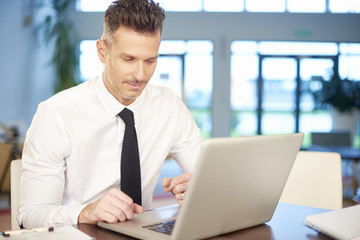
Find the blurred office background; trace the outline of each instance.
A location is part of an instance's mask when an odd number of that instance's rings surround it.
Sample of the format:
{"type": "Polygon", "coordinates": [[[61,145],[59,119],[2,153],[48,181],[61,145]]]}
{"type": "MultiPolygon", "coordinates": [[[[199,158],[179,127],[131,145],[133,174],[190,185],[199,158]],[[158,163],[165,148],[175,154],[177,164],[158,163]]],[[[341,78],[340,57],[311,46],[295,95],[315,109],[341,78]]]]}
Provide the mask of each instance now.
{"type": "MultiPolygon", "coordinates": [[[[182,98],[192,112],[205,137],[233,136],[301,132],[306,134],[304,148],[310,144],[309,133],[313,131],[332,132],[333,124],[331,111],[327,109],[316,109],[312,92],[320,88],[319,79],[330,80],[334,64],[338,65],[340,77],[360,82],[360,0],[232,0],[221,1],[207,0],[158,0],[167,11],[158,66],[151,83],[169,86],[182,98]]],[[[0,60],[1,75],[0,82],[0,122],[7,125],[17,125],[23,138],[39,103],[53,94],[54,78],[54,71],[49,62],[53,51],[52,44],[45,45],[35,33],[35,28],[44,16],[47,6],[37,7],[38,0],[22,0],[10,1],[0,0],[0,9],[1,53],[0,60]]],[[[77,0],[70,15],[77,31],[80,72],[80,80],[84,81],[101,73],[102,67],[97,58],[95,42],[102,34],[103,12],[112,1],[77,0]]],[[[359,145],[358,135],[353,144],[359,145]]]]}
{"type": "MultiPolygon", "coordinates": [[[[160,5],[167,11],[157,69],[151,83],[168,86],[179,95],[191,111],[205,138],[213,137],[305,132],[304,149],[311,145],[310,132],[330,132],[334,130],[332,112],[331,108],[316,109],[313,92],[322,88],[321,80],[329,81],[333,74],[332,70],[337,67],[340,78],[360,82],[360,0],[178,0],[159,0],[160,5]]],[[[53,43],[46,45],[41,41],[35,30],[38,25],[51,10],[48,5],[38,6],[39,0],[0,0],[0,70],[0,122],[7,126],[17,126],[22,140],[39,103],[53,95],[55,77],[53,67],[49,62],[54,51],[53,43]]],[[[69,16],[77,32],[79,64],[79,78],[81,82],[101,73],[102,66],[97,58],[95,41],[101,36],[104,11],[112,1],[77,0],[72,6],[69,16]]],[[[360,147],[359,130],[359,110],[353,109],[352,114],[356,119],[355,128],[351,129],[354,147],[360,147]]]]}

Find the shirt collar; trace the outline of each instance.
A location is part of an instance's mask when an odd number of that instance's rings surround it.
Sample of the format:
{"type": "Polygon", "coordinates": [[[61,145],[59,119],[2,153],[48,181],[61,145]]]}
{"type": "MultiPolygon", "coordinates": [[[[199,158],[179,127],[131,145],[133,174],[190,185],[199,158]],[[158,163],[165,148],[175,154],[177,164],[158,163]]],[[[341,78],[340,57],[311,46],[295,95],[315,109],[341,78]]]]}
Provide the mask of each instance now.
{"type": "Polygon", "coordinates": [[[97,77],[97,91],[98,97],[101,103],[108,114],[112,116],[116,116],[125,106],[120,103],[107,89],[104,83],[102,76],[101,75],[97,77]]]}

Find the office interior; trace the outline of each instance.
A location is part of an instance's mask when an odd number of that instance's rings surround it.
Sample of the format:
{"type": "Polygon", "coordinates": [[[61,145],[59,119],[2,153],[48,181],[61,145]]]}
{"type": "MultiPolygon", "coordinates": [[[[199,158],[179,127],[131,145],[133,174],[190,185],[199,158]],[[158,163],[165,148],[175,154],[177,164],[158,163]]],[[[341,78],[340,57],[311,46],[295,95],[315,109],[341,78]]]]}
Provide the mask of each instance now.
{"type": "MultiPolygon", "coordinates": [[[[344,1],[352,3],[356,10],[350,9],[332,13],[330,6],[335,0],[314,1],[324,3],[325,9],[307,11],[271,10],[251,10],[250,5],[245,5],[252,0],[238,1],[244,4],[238,10],[232,11],[227,9],[220,11],[210,7],[208,11],[204,8],[206,0],[202,0],[199,5],[190,10],[167,11],[162,38],[165,44],[161,46],[160,59],[164,60],[164,66],[169,63],[177,72],[174,88],[189,107],[201,129],[204,137],[232,137],[261,134],[276,134],[296,132],[305,132],[304,149],[311,146],[310,132],[333,132],[333,121],[330,109],[315,109],[311,94],[304,92],[303,98],[296,94],[297,88],[301,93],[299,82],[304,82],[303,86],[319,78],[329,80],[331,67],[336,64],[342,69],[342,77],[355,81],[360,81],[360,9],[355,1],[344,1]],[[258,95],[259,81],[270,88],[262,87],[263,95],[258,95]],[[318,71],[307,67],[313,64],[323,69],[318,71]],[[280,88],[286,90],[276,94],[270,92],[280,88]],[[341,68],[342,63],[348,67],[341,68]]],[[[0,45],[1,49],[0,64],[1,73],[0,84],[0,123],[4,126],[16,126],[19,131],[19,142],[23,140],[39,103],[52,96],[55,78],[53,67],[49,63],[53,49],[53,43],[46,45],[40,40],[35,27],[51,10],[37,7],[35,0],[16,0],[14,1],[0,1],[0,45]]],[[[102,35],[103,11],[78,11],[78,2],[70,12],[69,16],[73,21],[78,34],[80,63],[82,81],[86,81],[85,76],[91,77],[92,71],[83,69],[86,64],[87,49],[81,49],[87,44],[91,44],[102,35]]],[[[360,148],[359,123],[359,110],[353,112],[357,117],[355,129],[351,129],[353,148],[360,148]]],[[[171,81],[171,72],[157,72],[154,76],[160,82],[171,81]]],[[[180,171],[170,161],[164,167],[164,174],[176,174],[180,171]]],[[[347,171],[353,173],[353,165],[346,165],[347,171]]],[[[182,1],[187,5],[195,5],[195,1],[182,1]]],[[[284,0],[285,6],[290,6],[291,0],[284,0]]],[[[265,3],[258,1],[258,6],[265,3]]],[[[228,4],[232,1],[223,1],[228,4]]],[[[0,133],[4,135],[3,128],[0,133]]]]}

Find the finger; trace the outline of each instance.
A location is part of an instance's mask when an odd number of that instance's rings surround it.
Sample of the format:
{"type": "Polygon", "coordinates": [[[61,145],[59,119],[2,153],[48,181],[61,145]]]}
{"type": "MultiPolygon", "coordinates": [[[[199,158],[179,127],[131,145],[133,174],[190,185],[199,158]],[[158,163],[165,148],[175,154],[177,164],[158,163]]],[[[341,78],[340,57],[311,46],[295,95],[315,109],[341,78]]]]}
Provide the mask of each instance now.
{"type": "Polygon", "coordinates": [[[130,206],[127,202],[123,201],[120,200],[120,201],[113,202],[112,205],[113,207],[117,208],[117,212],[120,211],[122,212],[118,215],[120,221],[124,221],[127,219],[129,220],[133,218],[134,213],[134,209],[135,207],[133,203],[130,206]]]}
{"type": "Polygon", "coordinates": [[[180,194],[186,191],[188,186],[188,182],[180,184],[179,184],[175,186],[172,190],[172,193],[175,195],[180,193],[180,194]]]}
{"type": "Polygon", "coordinates": [[[191,174],[181,174],[183,175],[179,175],[176,179],[174,179],[170,185],[172,193],[174,194],[179,193],[186,191],[187,186],[191,178],[191,174]]]}
{"type": "Polygon", "coordinates": [[[121,196],[123,195],[119,193],[120,191],[119,190],[115,191],[109,191],[109,193],[102,198],[98,203],[98,209],[113,215],[114,216],[120,221],[124,221],[127,219],[131,219],[133,216],[133,206],[128,204],[128,199],[125,197],[119,198],[118,194],[119,195],[121,196]]]}
{"type": "Polygon", "coordinates": [[[169,186],[171,185],[169,183],[168,186],[164,187],[163,191],[166,193],[168,193],[172,191],[173,186],[169,186]]]}
{"type": "Polygon", "coordinates": [[[142,214],[144,212],[144,208],[140,205],[136,204],[134,204],[134,213],[138,214],[142,214]]]}
{"type": "Polygon", "coordinates": [[[162,180],[162,184],[164,188],[168,187],[172,179],[173,178],[165,178],[162,180]]]}
{"type": "Polygon", "coordinates": [[[177,200],[183,200],[185,197],[185,193],[183,192],[184,193],[179,193],[175,194],[175,196],[177,200]]]}
{"type": "Polygon", "coordinates": [[[183,204],[183,200],[178,200],[177,203],[181,206],[183,204]]]}
{"type": "Polygon", "coordinates": [[[121,211],[123,215],[116,215],[118,216],[120,221],[124,221],[124,218],[129,220],[133,218],[135,211],[140,211],[141,213],[141,209],[139,209],[135,210],[135,205],[131,197],[130,197],[126,194],[118,189],[112,189],[109,193],[110,197],[112,197],[111,205],[113,205],[113,206],[121,211]]]}
{"type": "MultiPolygon", "coordinates": [[[[127,218],[125,214],[124,213],[120,211],[120,213],[116,215],[113,215],[116,217],[116,221],[114,222],[119,222],[117,221],[123,222],[127,220],[127,218]]],[[[110,214],[114,214],[112,211],[110,214]]]]}
{"type": "Polygon", "coordinates": [[[180,175],[179,175],[172,179],[171,180],[171,181],[168,187],[165,188],[164,191],[170,192],[175,186],[182,183],[187,182],[190,180],[192,175],[189,173],[185,173],[180,175]]]}
{"type": "Polygon", "coordinates": [[[170,186],[172,185],[176,185],[190,181],[192,175],[189,173],[184,173],[182,174],[181,174],[172,179],[172,180],[170,184],[170,186]]]}
{"type": "Polygon", "coordinates": [[[111,213],[107,212],[103,212],[99,217],[99,219],[93,223],[91,224],[96,224],[97,221],[102,221],[110,223],[114,223],[119,221],[119,217],[118,217],[111,213]]]}
{"type": "Polygon", "coordinates": [[[112,221],[110,222],[124,221],[126,220],[126,216],[122,209],[117,206],[117,205],[110,204],[104,209],[104,213],[106,213],[108,215],[112,215],[111,219],[110,217],[109,219],[111,220],[107,220],[107,222],[112,221]]]}
{"type": "Polygon", "coordinates": [[[113,206],[112,201],[116,201],[116,198],[110,195],[111,194],[107,194],[95,202],[87,205],[81,212],[79,215],[78,219],[79,223],[85,223],[96,224],[96,222],[101,221],[111,222],[111,223],[126,219],[125,215],[123,213],[120,209],[115,206],[113,206]]]}
{"type": "Polygon", "coordinates": [[[118,189],[114,188],[113,189],[109,191],[110,195],[115,197],[119,200],[124,202],[131,206],[132,205],[134,204],[133,199],[130,197],[125,193],[118,189]]]}

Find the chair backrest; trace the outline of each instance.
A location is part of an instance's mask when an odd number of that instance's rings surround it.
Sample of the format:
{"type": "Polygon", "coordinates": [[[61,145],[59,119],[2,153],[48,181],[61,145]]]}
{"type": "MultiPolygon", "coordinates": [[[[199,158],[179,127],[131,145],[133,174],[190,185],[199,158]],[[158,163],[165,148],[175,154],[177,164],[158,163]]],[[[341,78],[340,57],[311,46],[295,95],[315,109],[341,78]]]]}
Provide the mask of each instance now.
{"type": "Polygon", "coordinates": [[[11,196],[11,226],[12,230],[16,230],[20,229],[19,225],[16,218],[17,216],[19,205],[19,203],[20,181],[22,169],[22,161],[20,160],[15,160],[11,161],[11,170],[10,174],[11,182],[11,190],[10,188],[11,196]]]}
{"type": "Polygon", "coordinates": [[[343,201],[342,182],[341,159],[339,153],[321,152],[300,151],[297,156],[284,189],[281,196],[280,201],[281,202],[289,203],[333,210],[342,208],[343,201]]]}
{"type": "Polygon", "coordinates": [[[319,145],[338,146],[351,146],[352,144],[351,137],[351,133],[348,131],[338,131],[334,132],[312,132],[311,135],[311,141],[313,145],[319,145]]]}

